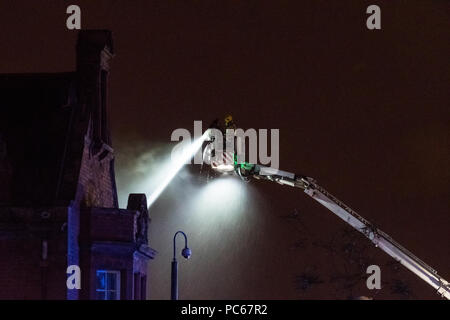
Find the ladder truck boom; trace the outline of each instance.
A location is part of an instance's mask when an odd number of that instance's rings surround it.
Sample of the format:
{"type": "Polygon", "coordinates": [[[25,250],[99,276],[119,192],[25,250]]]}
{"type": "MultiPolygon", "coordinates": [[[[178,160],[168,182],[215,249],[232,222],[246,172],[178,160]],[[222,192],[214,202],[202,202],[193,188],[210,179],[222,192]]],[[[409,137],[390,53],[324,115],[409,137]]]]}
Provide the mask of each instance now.
{"type": "Polygon", "coordinates": [[[203,157],[206,163],[210,163],[212,169],[221,174],[229,174],[234,172],[244,180],[247,181],[251,179],[266,180],[293,187],[302,189],[305,193],[318,202],[365,236],[376,246],[392,257],[435,289],[440,296],[450,300],[450,283],[443,278],[432,268],[395,241],[388,235],[376,227],[322,187],[312,178],[256,164],[239,161],[238,156],[234,147],[234,142],[235,136],[226,134],[223,139],[222,149],[214,144],[216,138],[212,130],[215,129],[225,134],[227,130],[235,128],[232,117],[229,116],[225,118],[225,124],[222,128],[218,123],[217,119],[208,129],[210,132],[209,143],[204,153],[203,157]],[[213,161],[216,157],[220,161],[213,161]]]}
{"type": "Polygon", "coordinates": [[[250,178],[272,181],[280,184],[303,189],[305,193],[318,202],[365,236],[376,246],[392,257],[435,289],[440,296],[450,300],[450,284],[428,265],[399,244],[388,235],[376,227],[322,187],[317,184],[315,180],[309,177],[296,175],[296,174],[267,167],[246,163],[236,164],[236,170],[239,176],[246,180],[250,178]]]}

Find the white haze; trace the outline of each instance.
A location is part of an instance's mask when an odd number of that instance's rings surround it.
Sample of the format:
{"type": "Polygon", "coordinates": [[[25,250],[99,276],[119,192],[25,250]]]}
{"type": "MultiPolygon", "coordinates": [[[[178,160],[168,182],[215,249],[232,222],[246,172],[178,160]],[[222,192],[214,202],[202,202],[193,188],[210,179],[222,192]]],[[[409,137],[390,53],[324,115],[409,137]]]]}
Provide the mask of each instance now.
{"type": "MultiPolygon", "coordinates": [[[[150,262],[148,283],[149,299],[168,299],[170,295],[170,264],[173,253],[173,234],[180,229],[186,232],[193,253],[191,259],[186,260],[179,255],[184,244],[180,236],[177,243],[177,258],[179,262],[180,299],[227,299],[264,298],[283,293],[277,292],[277,282],[290,282],[289,275],[282,273],[273,275],[274,264],[281,266],[288,258],[283,252],[288,240],[283,240],[271,245],[271,249],[264,250],[269,237],[273,236],[271,229],[278,229],[279,220],[267,211],[265,202],[255,189],[253,184],[243,182],[236,176],[221,177],[207,182],[204,174],[198,174],[198,166],[186,165],[178,173],[150,209],[149,245],[158,251],[157,257],[150,262]],[[254,292],[260,292],[260,297],[254,292]]],[[[116,173],[121,207],[125,207],[128,194],[132,192],[150,194],[167,176],[167,170],[173,144],[143,144],[138,147],[131,148],[123,147],[118,158],[116,173]]]]}

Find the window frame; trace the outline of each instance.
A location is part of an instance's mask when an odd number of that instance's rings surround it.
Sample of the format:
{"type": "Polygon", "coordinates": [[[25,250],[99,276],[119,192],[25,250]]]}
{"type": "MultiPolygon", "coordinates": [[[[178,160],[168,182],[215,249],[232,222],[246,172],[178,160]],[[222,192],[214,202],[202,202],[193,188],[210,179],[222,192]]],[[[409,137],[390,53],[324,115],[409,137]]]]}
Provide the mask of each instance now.
{"type": "Polygon", "coordinates": [[[121,298],[121,274],[120,270],[115,270],[97,269],[96,272],[96,283],[95,287],[96,297],[97,298],[97,293],[99,292],[104,293],[105,297],[105,299],[101,299],[102,300],[120,300],[121,298]],[[99,274],[100,273],[104,273],[105,275],[105,288],[103,289],[97,287],[97,282],[99,274]],[[108,274],[112,274],[115,275],[115,279],[116,289],[108,289],[108,274]],[[107,299],[108,297],[108,293],[112,293],[111,292],[115,293],[115,299],[107,299]]]}

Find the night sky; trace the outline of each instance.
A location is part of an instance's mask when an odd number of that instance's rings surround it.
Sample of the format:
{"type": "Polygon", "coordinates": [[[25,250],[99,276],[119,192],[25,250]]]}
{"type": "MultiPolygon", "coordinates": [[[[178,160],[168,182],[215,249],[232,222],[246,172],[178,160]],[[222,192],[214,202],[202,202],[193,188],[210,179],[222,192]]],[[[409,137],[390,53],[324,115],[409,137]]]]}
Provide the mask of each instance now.
{"type": "MultiPolygon", "coordinates": [[[[193,120],[203,120],[206,127],[213,119],[231,113],[239,128],[280,128],[280,169],[314,177],[320,184],[434,268],[446,279],[450,279],[449,220],[450,3],[446,1],[182,1],[167,3],[163,1],[20,1],[2,0],[0,4],[0,73],[58,72],[75,70],[76,31],[66,29],[66,6],[77,3],[82,9],[82,29],[110,29],[113,33],[116,53],[110,74],[109,113],[113,144],[116,154],[116,174],[121,207],[126,207],[127,192],[149,192],[137,189],[142,171],[135,169],[147,165],[157,169],[155,163],[170,150],[170,135],[175,128],[193,129],[193,120]],[[381,6],[382,30],[371,31],[366,28],[366,9],[371,3],[381,6]]],[[[160,253],[150,266],[149,290],[151,299],[168,299],[170,291],[170,265],[173,233],[179,229],[187,231],[193,255],[189,261],[180,261],[180,299],[342,299],[363,295],[381,299],[436,299],[433,289],[402,267],[398,268],[389,258],[360,235],[355,235],[335,216],[299,190],[263,182],[244,184],[236,180],[235,194],[208,197],[194,170],[183,170],[151,209],[150,245],[160,253]],[[365,286],[367,262],[381,266],[383,289],[371,292],[365,286]],[[200,196],[218,201],[206,208],[197,201],[200,196]]]]}

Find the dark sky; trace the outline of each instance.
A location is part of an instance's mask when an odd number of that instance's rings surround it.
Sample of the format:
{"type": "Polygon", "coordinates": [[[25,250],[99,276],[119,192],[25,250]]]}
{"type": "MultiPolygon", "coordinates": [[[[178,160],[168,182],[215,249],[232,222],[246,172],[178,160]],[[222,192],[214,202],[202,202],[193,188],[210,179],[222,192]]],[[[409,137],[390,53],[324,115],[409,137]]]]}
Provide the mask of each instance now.
{"type": "MultiPolygon", "coordinates": [[[[67,30],[65,9],[70,4],[81,5],[83,29],[109,29],[113,31],[116,51],[110,78],[110,119],[117,160],[118,187],[124,199],[129,167],[146,146],[150,148],[169,143],[172,130],[180,128],[192,129],[194,119],[207,123],[230,112],[240,128],[280,128],[280,168],[314,177],[323,186],[440,272],[444,278],[450,279],[449,210],[450,1],[203,1],[99,1],[4,1],[0,3],[0,73],[69,71],[75,68],[76,32],[67,30]],[[365,27],[366,9],[369,4],[379,4],[382,14],[382,30],[370,31],[365,27]]],[[[177,205],[175,188],[169,188],[152,211],[151,245],[161,253],[151,268],[150,298],[168,298],[171,236],[178,228],[187,228],[200,256],[182,264],[183,274],[180,285],[184,298],[212,298],[347,298],[350,294],[375,296],[364,287],[364,277],[353,290],[342,289],[331,261],[348,273],[358,270],[346,256],[343,223],[300,191],[264,183],[251,185],[254,196],[243,228],[236,226],[242,234],[220,239],[221,249],[198,249],[215,236],[185,224],[182,205],[177,205]],[[320,282],[309,289],[295,289],[295,277],[306,273],[318,275],[320,282]],[[304,223],[282,218],[296,210],[301,214],[304,223]],[[336,250],[331,252],[325,243],[336,240],[336,250]]],[[[390,280],[376,296],[382,298],[405,298],[395,291],[397,280],[404,280],[411,289],[413,298],[437,298],[431,289],[406,271],[393,271],[387,266],[390,280]]],[[[367,249],[373,262],[383,266],[391,261],[376,249],[367,249]]],[[[356,237],[358,245],[368,245],[362,236],[356,237]]],[[[223,232],[223,226],[217,237],[234,235],[223,232]]]]}

